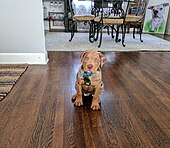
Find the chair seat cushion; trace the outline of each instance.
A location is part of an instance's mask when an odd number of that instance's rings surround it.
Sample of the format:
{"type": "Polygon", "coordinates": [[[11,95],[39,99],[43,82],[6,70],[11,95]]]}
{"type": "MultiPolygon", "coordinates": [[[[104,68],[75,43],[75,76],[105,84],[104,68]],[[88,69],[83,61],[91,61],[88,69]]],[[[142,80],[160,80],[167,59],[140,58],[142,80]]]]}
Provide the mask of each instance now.
{"type": "Polygon", "coordinates": [[[139,16],[131,15],[127,15],[125,21],[128,22],[134,22],[143,21],[143,16],[139,16]]]}
{"type": "MultiPolygon", "coordinates": [[[[123,18],[115,17],[106,17],[108,18],[104,17],[103,18],[103,23],[106,24],[123,24],[123,20],[124,22],[123,18]]],[[[94,21],[99,22],[101,21],[101,16],[99,16],[95,18],[94,21]]]]}
{"type": "Polygon", "coordinates": [[[75,15],[73,16],[73,20],[80,21],[87,21],[94,20],[95,16],[93,15],[89,15],[91,14],[87,15],[75,15]]]}

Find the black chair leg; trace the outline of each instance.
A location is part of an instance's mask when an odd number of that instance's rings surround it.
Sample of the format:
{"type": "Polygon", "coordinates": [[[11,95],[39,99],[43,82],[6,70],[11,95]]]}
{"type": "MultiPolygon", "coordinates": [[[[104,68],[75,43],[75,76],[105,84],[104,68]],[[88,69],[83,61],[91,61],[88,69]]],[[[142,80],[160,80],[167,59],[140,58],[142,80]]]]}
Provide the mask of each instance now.
{"type": "Polygon", "coordinates": [[[143,42],[142,37],[142,30],[143,26],[141,24],[140,29],[140,41],[143,42]]]}
{"type": "Polygon", "coordinates": [[[123,25],[121,26],[122,30],[122,43],[123,47],[127,46],[124,44],[125,38],[126,29],[126,25],[123,25]]]}
{"type": "Polygon", "coordinates": [[[107,34],[110,35],[109,26],[107,26],[107,34]]]}
{"type": "Polygon", "coordinates": [[[133,37],[135,40],[135,26],[133,29],[133,37]]]}
{"type": "Polygon", "coordinates": [[[90,27],[89,32],[89,40],[92,44],[94,41],[94,22],[89,22],[90,27]]]}
{"type": "Polygon", "coordinates": [[[100,27],[98,23],[96,27],[94,24],[94,41],[97,41],[98,39],[98,34],[99,36],[100,27]]]}
{"type": "Polygon", "coordinates": [[[74,36],[74,32],[71,32],[71,37],[69,41],[71,42],[74,36]]]}
{"type": "Polygon", "coordinates": [[[120,26],[117,26],[116,33],[115,41],[116,43],[121,41],[121,39],[119,39],[119,30],[120,26]]]}
{"type": "Polygon", "coordinates": [[[74,36],[74,31],[76,22],[75,21],[72,25],[71,30],[71,37],[69,41],[71,42],[74,36]]]}
{"type": "Polygon", "coordinates": [[[114,38],[114,34],[113,36],[114,30],[114,26],[112,24],[111,29],[111,37],[114,38]]]}
{"type": "Polygon", "coordinates": [[[105,26],[104,29],[107,29],[107,34],[110,35],[109,28],[109,26],[105,26]]]}
{"type": "Polygon", "coordinates": [[[102,27],[101,25],[100,32],[100,38],[98,48],[100,48],[102,40],[102,27]]]}

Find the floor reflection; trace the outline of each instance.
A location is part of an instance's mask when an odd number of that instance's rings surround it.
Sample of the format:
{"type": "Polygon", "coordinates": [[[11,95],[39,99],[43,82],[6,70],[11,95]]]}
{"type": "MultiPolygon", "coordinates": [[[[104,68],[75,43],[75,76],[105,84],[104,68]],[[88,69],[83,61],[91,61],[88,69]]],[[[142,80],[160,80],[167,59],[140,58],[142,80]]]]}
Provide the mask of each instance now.
{"type": "MultiPolygon", "coordinates": [[[[91,127],[97,127],[101,126],[100,120],[101,116],[101,110],[95,111],[94,112],[91,108],[92,98],[93,98],[91,94],[90,96],[83,96],[83,106],[79,107],[73,106],[75,107],[75,111],[75,116],[80,117],[81,117],[81,116],[77,116],[76,114],[79,114],[80,115],[81,111],[82,112],[86,112],[87,113],[86,115],[88,116],[84,116],[84,113],[82,115],[83,116],[82,119],[78,119],[80,120],[85,119],[86,122],[90,121],[89,122],[91,127]]],[[[72,100],[74,104],[74,102],[76,100],[72,100]]],[[[101,107],[101,104],[100,105],[101,107]]]]}

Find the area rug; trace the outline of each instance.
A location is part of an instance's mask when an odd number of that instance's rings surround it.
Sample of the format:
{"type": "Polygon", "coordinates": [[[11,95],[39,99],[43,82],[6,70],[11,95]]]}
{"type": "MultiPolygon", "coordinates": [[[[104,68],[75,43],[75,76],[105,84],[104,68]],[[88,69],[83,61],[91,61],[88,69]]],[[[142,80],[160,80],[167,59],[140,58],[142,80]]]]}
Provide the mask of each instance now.
{"type": "Polygon", "coordinates": [[[15,64],[17,65],[11,64],[13,65],[9,64],[11,65],[2,64],[1,66],[0,64],[0,101],[4,99],[11,90],[16,83],[24,72],[25,72],[28,66],[27,65],[15,64]]]}
{"type": "Polygon", "coordinates": [[[124,48],[121,43],[116,43],[114,39],[112,39],[110,35],[108,35],[105,33],[103,33],[103,37],[102,44],[100,48],[98,48],[98,42],[90,43],[88,40],[88,33],[75,33],[75,35],[72,41],[70,43],[69,41],[70,37],[70,33],[60,32],[48,32],[45,37],[46,41],[46,50],[49,51],[83,51],[89,49],[96,49],[100,51],[170,51],[170,41],[167,41],[151,35],[149,34],[143,34],[142,36],[143,42],[140,42],[139,38],[139,34],[136,34],[136,38],[134,39],[133,40],[132,34],[126,34],[125,42],[126,46],[124,48]]]}

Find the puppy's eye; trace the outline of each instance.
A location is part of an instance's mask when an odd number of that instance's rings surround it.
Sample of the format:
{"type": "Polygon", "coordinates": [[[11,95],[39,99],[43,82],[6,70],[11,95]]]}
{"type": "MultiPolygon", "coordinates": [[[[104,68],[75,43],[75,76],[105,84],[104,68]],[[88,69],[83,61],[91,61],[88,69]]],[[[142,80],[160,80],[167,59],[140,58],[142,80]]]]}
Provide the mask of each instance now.
{"type": "Polygon", "coordinates": [[[160,8],[161,11],[163,8],[160,8]]]}
{"type": "Polygon", "coordinates": [[[86,61],[90,58],[87,57],[85,57],[84,60],[86,61]]]}
{"type": "Polygon", "coordinates": [[[101,61],[98,59],[93,60],[97,63],[99,63],[101,61]]]}

